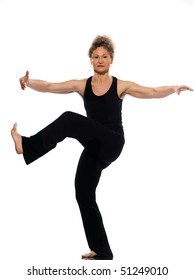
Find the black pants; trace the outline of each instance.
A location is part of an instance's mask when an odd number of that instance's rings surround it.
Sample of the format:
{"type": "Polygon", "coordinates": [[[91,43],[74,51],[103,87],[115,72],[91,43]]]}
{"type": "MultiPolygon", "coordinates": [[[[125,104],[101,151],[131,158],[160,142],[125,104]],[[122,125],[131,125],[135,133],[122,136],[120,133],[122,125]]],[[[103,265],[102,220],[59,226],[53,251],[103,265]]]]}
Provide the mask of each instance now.
{"type": "Polygon", "coordinates": [[[106,259],[112,259],[113,255],[111,250],[109,244],[99,209],[96,202],[95,192],[101,175],[102,170],[112,163],[113,161],[117,159],[121,152],[124,144],[124,137],[121,135],[93,120],[73,112],[65,112],[56,120],[33,136],[29,137],[22,137],[23,153],[24,159],[27,165],[37,159],[56,147],[56,145],[67,137],[76,138],[84,147],[78,165],[75,180],[76,198],[80,209],[86,236],[90,249],[96,252],[98,258],[106,259]]]}

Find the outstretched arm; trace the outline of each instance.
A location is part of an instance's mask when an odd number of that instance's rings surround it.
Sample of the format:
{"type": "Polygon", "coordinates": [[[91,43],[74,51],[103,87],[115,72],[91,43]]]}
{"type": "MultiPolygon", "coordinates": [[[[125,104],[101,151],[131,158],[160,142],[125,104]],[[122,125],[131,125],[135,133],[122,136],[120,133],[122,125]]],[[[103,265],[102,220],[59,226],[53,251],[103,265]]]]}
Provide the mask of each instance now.
{"type": "Polygon", "coordinates": [[[193,91],[193,89],[189,87],[184,85],[178,86],[170,86],[152,87],[147,87],[141,86],[135,83],[125,81],[127,82],[123,82],[124,88],[124,95],[128,94],[135,97],[140,98],[161,98],[166,97],[174,93],[180,94],[180,92],[187,90],[193,91]]]}
{"type": "Polygon", "coordinates": [[[66,93],[77,92],[81,94],[82,95],[84,83],[84,80],[70,80],[65,82],[57,83],[52,83],[42,80],[29,79],[29,71],[26,71],[26,75],[23,77],[19,79],[20,83],[22,89],[25,90],[26,87],[28,87],[34,90],[41,92],[61,93],[66,93]]]}

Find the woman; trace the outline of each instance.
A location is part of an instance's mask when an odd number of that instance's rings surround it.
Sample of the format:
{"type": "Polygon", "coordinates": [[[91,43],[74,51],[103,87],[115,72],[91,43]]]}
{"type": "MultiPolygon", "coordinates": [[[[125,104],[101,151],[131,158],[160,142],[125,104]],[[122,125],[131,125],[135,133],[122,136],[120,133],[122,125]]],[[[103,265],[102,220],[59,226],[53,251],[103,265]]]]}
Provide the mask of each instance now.
{"type": "Polygon", "coordinates": [[[67,93],[76,92],[82,96],[87,115],[87,117],[71,112],[65,112],[60,117],[36,134],[30,137],[21,136],[17,131],[17,124],[14,124],[11,132],[15,145],[16,152],[23,155],[26,164],[29,164],[45,154],[55,147],[61,141],[68,137],[75,138],[83,145],[84,149],[82,153],[78,164],[75,181],[76,197],[80,209],[86,236],[91,252],[82,256],[85,259],[113,259],[113,255],[108,240],[101,215],[96,202],[95,196],[95,192],[103,169],[107,167],[118,158],[122,150],[124,143],[124,136],[121,113],[122,109],[122,102],[125,96],[129,95],[140,98],[159,98],[166,97],[175,92],[179,95],[181,91],[193,90],[187,86],[167,86],[151,88],[152,87],[144,87],[130,81],[125,81],[117,79],[109,74],[109,69],[114,57],[114,46],[112,40],[106,36],[97,36],[94,40],[89,50],[89,58],[95,72],[92,77],[80,80],[71,80],[59,83],[51,83],[41,80],[34,80],[29,78],[29,72],[27,71],[25,76],[20,79],[20,83],[23,90],[27,87],[40,92],[63,93],[67,93]]]}

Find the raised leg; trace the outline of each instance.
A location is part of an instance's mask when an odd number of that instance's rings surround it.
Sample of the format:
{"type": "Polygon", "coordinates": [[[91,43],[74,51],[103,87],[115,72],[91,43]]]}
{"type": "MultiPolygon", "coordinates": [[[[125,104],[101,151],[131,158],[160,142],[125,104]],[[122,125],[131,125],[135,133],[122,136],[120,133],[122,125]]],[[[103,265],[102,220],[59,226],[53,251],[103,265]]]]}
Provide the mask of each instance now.
{"type": "Polygon", "coordinates": [[[67,137],[73,138],[78,140],[88,151],[95,156],[100,160],[106,164],[109,164],[116,159],[119,155],[122,149],[124,142],[124,138],[118,134],[99,123],[93,120],[79,114],[71,112],[65,112],[58,118],[46,127],[40,131],[36,134],[30,137],[22,137],[22,143],[23,155],[26,162],[28,164],[32,162],[42,156],[48,152],[52,149],[56,147],[57,143],[61,142],[67,137]]]}

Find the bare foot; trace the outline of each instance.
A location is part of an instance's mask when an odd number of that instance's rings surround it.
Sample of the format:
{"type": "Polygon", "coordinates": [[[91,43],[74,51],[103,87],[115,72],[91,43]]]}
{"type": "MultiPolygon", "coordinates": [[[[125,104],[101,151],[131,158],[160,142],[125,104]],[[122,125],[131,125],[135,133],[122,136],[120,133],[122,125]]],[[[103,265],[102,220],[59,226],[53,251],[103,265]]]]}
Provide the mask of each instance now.
{"type": "Polygon", "coordinates": [[[16,122],[13,126],[13,128],[11,130],[11,134],[14,141],[16,153],[18,154],[22,154],[23,152],[22,143],[22,139],[21,135],[17,132],[17,124],[16,122]]]}
{"type": "Polygon", "coordinates": [[[92,251],[86,254],[82,255],[82,259],[91,259],[97,255],[94,251],[92,251]]]}

